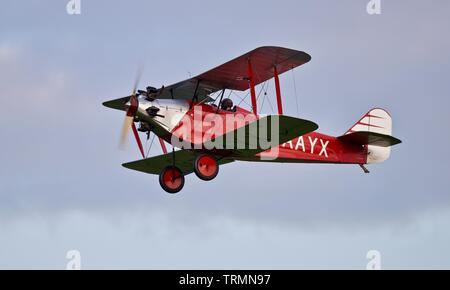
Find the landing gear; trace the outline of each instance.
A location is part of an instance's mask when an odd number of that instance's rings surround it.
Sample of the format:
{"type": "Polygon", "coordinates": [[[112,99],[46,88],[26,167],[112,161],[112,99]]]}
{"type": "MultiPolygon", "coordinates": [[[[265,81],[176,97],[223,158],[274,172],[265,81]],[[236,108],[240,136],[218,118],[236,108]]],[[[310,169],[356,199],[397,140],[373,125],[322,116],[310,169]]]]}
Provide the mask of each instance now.
{"type": "Polygon", "coordinates": [[[179,168],[175,166],[166,166],[168,167],[164,168],[160,174],[159,178],[159,182],[162,188],[167,192],[173,194],[178,192],[183,188],[185,181],[184,175],[183,174],[179,168]]]}
{"type": "Polygon", "coordinates": [[[208,181],[214,179],[217,175],[219,171],[219,166],[216,159],[212,156],[207,154],[202,154],[198,156],[197,157],[194,162],[194,171],[197,176],[201,179],[205,181],[208,181]]]}

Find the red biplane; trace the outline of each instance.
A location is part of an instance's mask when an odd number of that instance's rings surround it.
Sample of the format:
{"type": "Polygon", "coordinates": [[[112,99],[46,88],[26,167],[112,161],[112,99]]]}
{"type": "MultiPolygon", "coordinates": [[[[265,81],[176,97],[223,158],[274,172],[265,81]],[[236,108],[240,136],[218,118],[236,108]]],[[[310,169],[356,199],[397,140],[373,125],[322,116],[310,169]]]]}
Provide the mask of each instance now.
{"type": "Polygon", "coordinates": [[[136,83],[132,95],[102,103],[107,107],[126,111],[126,117],[122,133],[122,141],[126,137],[128,130],[132,129],[143,159],[122,164],[127,168],[151,174],[158,174],[161,187],[169,193],[179,192],[184,186],[185,176],[193,172],[202,180],[211,180],[218,175],[219,166],[236,161],[257,161],[272,162],[358,164],[368,174],[365,164],[384,162],[389,156],[391,146],[402,142],[398,139],[392,136],[392,119],[388,112],[379,108],[372,109],[341,136],[334,137],[316,132],[318,125],[311,121],[283,115],[282,101],[278,75],[310,61],[311,57],[305,52],[279,47],[260,47],[204,73],[181,82],[158,89],[149,86],[144,90],[136,90],[136,83]],[[259,115],[257,108],[257,98],[255,86],[274,78],[278,115],[259,115]],[[151,131],[158,137],[164,154],[147,158],[138,132],[146,133],[148,139],[151,131]],[[224,97],[225,92],[232,91],[250,91],[252,111],[234,105],[231,99],[224,97]],[[165,141],[172,145],[172,152],[167,152],[165,141]],[[135,127],[135,122],[139,122],[139,127],[135,127]]]}

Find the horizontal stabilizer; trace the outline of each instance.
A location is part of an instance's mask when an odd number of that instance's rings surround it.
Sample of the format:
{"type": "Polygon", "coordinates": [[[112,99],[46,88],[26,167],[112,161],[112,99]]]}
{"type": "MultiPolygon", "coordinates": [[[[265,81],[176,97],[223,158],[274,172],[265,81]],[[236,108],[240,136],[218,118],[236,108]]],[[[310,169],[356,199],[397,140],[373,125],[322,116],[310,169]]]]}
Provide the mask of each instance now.
{"type": "MultiPolygon", "coordinates": [[[[135,161],[122,164],[126,168],[135,170],[151,174],[159,175],[162,170],[166,167],[173,164],[172,153],[160,155],[135,161]]],[[[175,153],[175,164],[186,176],[194,171],[194,160],[196,156],[194,152],[186,150],[176,150],[175,153]]],[[[233,159],[223,159],[218,160],[218,164],[224,164],[229,163],[234,161],[233,159]]]]}
{"type": "Polygon", "coordinates": [[[358,132],[349,133],[338,137],[339,140],[350,143],[362,145],[371,145],[383,147],[387,147],[395,145],[401,143],[402,141],[392,136],[378,133],[374,132],[364,131],[356,131],[358,132]]]}

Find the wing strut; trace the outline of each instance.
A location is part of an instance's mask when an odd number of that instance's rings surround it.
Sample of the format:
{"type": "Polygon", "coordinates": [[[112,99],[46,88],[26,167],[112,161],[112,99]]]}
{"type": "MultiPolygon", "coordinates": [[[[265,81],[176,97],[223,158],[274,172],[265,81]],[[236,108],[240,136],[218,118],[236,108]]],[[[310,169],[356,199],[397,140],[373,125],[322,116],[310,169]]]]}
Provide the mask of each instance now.
{"type": "Polygon", "coordinates": [[[276,91],[277,103],[278,110],[278,114],[281,115],[283,114],[282,102],[281,95],[280,85],[277,68],[275,64],[274,69],[274,78],[276,91]]]}
{"type": "Polygon", "coordinates": [[[253,113],[256,115],[257,115],[257,102],[255,88],[254,76],[253,75],[253,70],[250,58],[248,58],[248,76],[250,88],[252,104],[253,113]]]}
{"type": "Polygon", "coordinates": [[[192,99],[190,104],[190,108],[191,110],[193,106],[195,101],[198,102],[198,96],[197,94],[201,79],[197,80],[193,96],[192,95],[192,99]]]}
{"type": "Polygon", "coordinates": [[[160,137],[158,137],[162,150],[164,154],[167,154],[167,147],[166,147],[164,139],[163,139],[160,137]]]}
{"type": "Polygon", "coordinates": [[[143,146],[139,136],[138,132],[134,123],[133,121],[132,123],[132,130],[136,140],[138,146],[143,158],[145,158],[145,156],[143,146]]]}
{"type": "Polygon", "coordinates": [[[222,91],[219,102],[217,107],[216,114],[218,113],[221,105],[225,90],[225,87],[222,91]]]}

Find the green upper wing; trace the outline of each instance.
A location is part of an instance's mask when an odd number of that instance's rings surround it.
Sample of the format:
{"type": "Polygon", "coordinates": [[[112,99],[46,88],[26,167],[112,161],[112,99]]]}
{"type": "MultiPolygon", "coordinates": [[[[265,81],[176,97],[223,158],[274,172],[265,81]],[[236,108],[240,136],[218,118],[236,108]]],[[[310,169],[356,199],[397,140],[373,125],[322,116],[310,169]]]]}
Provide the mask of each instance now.
{"type": "Polygon", "coordinates": [[[214,147],[206,143],[210,142],[216,146],[219,145],[224,149],[230,151],[235,155],[240,156],[251,156],[277,146],[298,137],[318,129],[318,125],[311,121],[283,115],[269,115],[261,118],[257,120],[226,134],[205,142],[208,149],[214,147]]]}

